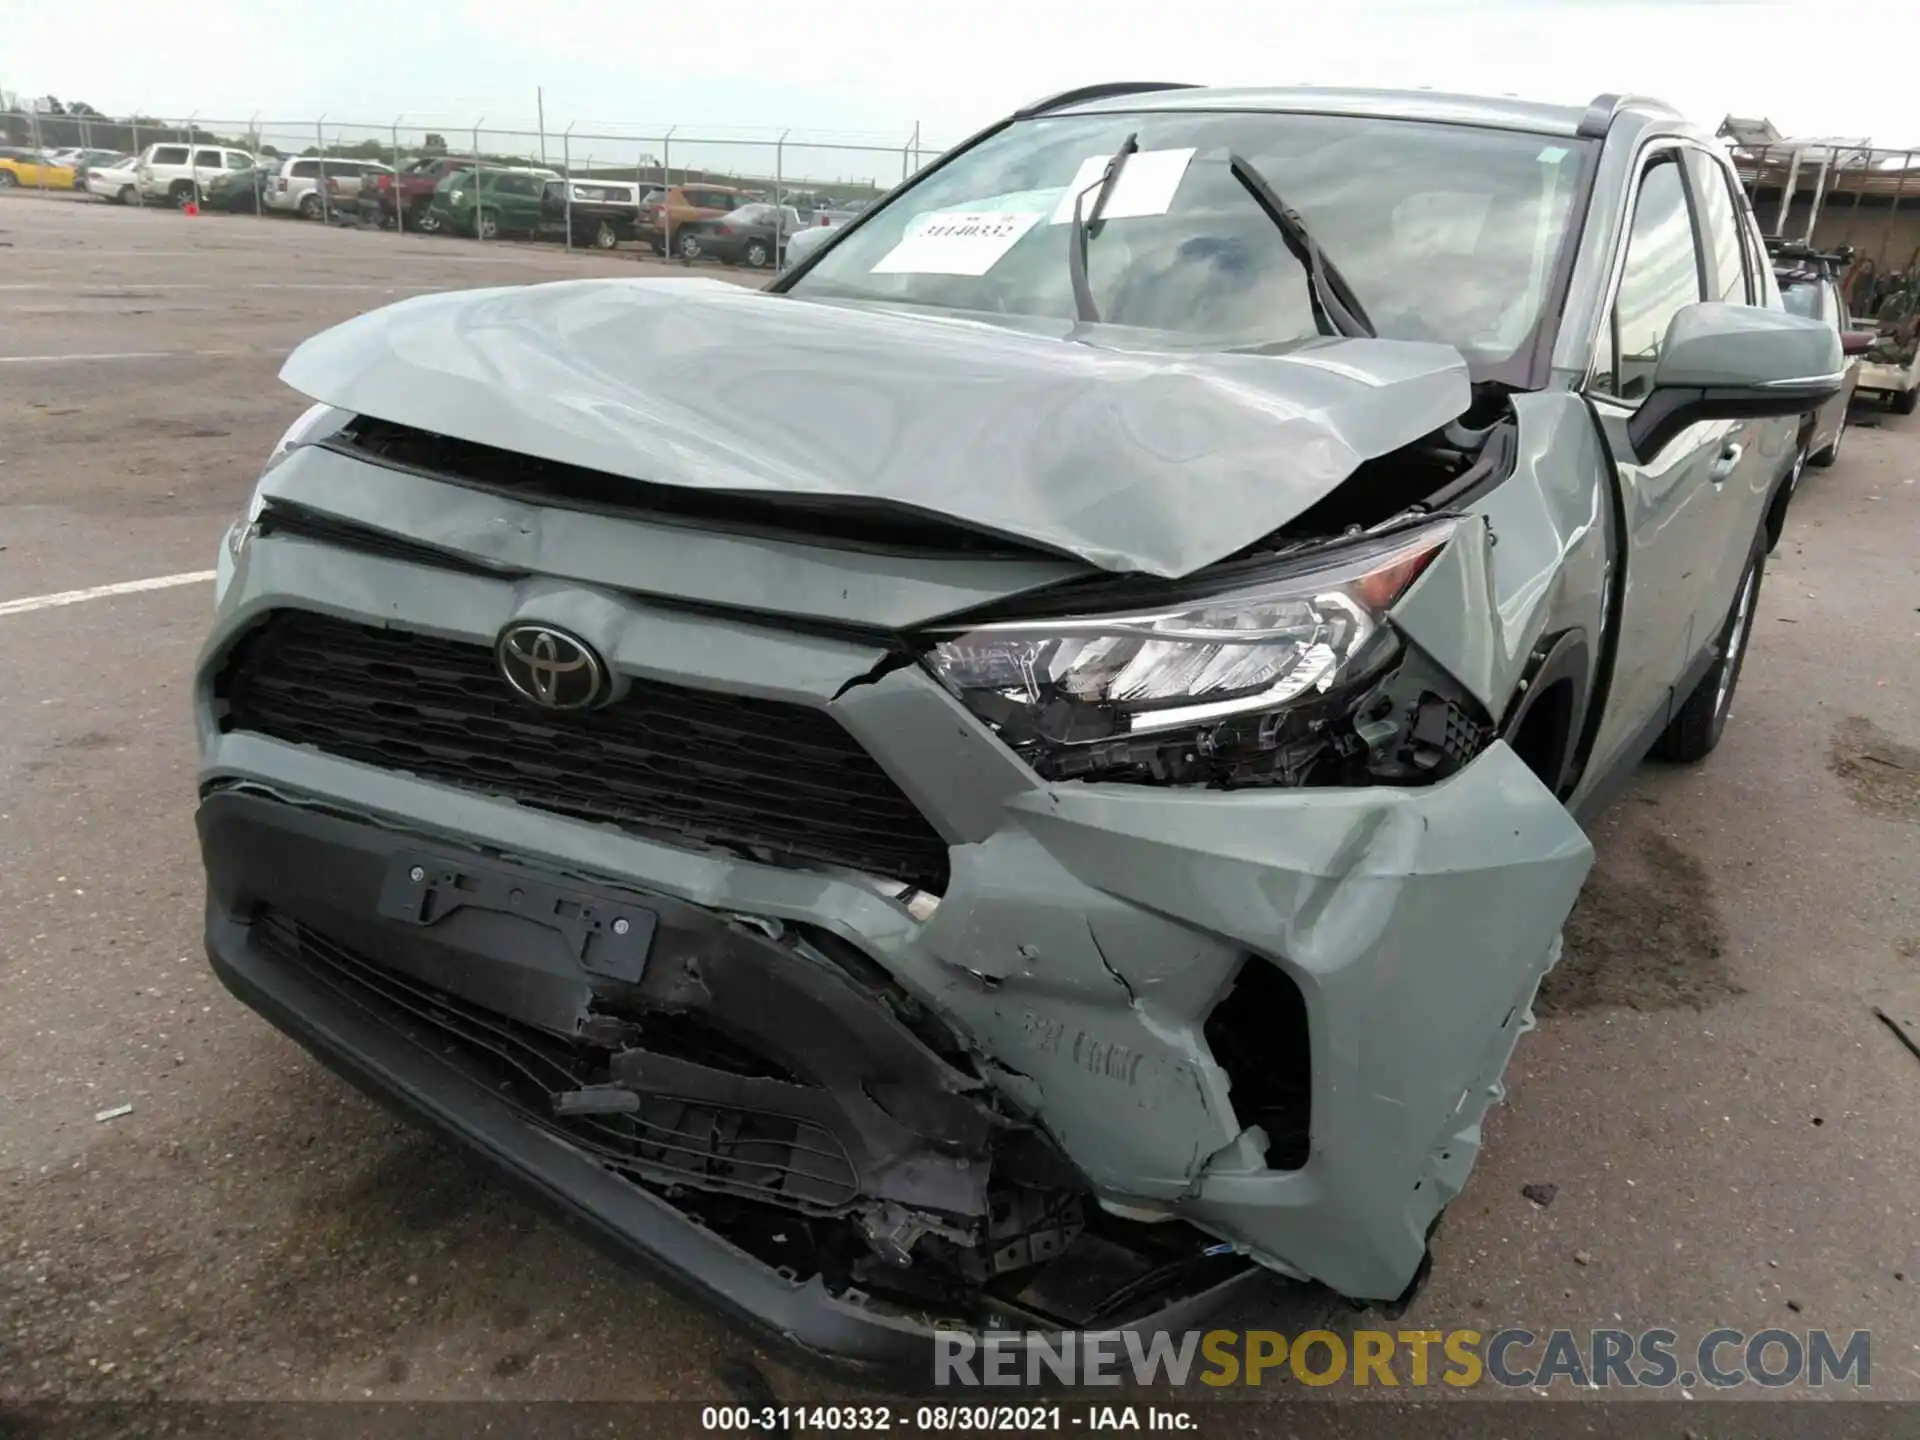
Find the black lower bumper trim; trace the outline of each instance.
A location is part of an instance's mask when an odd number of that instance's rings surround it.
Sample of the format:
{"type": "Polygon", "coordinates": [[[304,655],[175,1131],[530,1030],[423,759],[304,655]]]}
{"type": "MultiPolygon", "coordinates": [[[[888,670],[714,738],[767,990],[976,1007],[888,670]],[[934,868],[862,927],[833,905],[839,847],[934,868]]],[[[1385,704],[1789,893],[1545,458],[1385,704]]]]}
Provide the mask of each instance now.
{"type": "MultiPolygon", "coordinates": [[[[350,834],[339,850],[343,868],[351,868],[354,846],[399,849],[414,838],[256,795],[225,792],[208,797],[198,817],[211,875],[206,921],[209,963],[227,989],[356,1087],[485,1163],[570,1228],[618,1257],[640,1262],[694,1299],[718,1306],[728,1318],[843,1366],[929,1376],[934,1328],[926,1318],[830,1291],[819,1277],[791,1278],[687,1216],[664,1199],[616,1172],[553,1129],[532,1123],[512,1102],[435,1048],[397,1028],[307,967],[289,962],[264,921],[233,900],[262,886],[257,874],[235,886],[233,836],[266,828],[298,835],[307,842],[350,834]]],[[[1132,1316],[1121,1328],[1143,1332],[1187,1329],[1228,1304],[1246,1305],[1270,1277],[1249,1267],[1202,1291],[1185,1295],[1153,1314],[1132,1316]]],[[[330,880],[306,865],[297,884],[326,892],[330,880]]],[[[247,848],[254,864],[272,865],[273,846],[257,841],[247,848]]]]}

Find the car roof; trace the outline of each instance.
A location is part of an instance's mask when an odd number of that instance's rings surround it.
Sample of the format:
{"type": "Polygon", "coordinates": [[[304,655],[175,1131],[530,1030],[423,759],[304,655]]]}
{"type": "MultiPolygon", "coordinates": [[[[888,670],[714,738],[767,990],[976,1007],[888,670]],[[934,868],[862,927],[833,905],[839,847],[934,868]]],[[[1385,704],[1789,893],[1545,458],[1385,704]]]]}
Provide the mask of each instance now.
{"type": "Polygon", "coordinates": [[[1592,133],[1597,122],[1602,135],[1612,119],[1628,117],[1644,121],[1680,121],[1679,113],[1663,102],[1645,97],[1601,96],[1585,104],[1552,104],[1505,96],[1494,97],[1420,89],[1406,90],[1300,86],[1244,88],[1189,87],[1117,90],[1113,87],[1092,87],[1092,93],[1068,94],[1027,107],[1020,114],[1082,114],[1194,110],[1311,113],[1406,119],[1519,130],[1570,137],[1592,133]]]}

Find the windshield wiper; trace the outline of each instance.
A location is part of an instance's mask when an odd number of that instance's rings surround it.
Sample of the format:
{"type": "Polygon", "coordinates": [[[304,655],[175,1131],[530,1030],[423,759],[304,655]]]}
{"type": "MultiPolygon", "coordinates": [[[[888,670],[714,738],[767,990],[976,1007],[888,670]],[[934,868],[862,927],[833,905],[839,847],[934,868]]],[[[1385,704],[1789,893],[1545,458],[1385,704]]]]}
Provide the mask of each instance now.
{"type": "Polygon", "coordinates": [[[1378,334],[1360,303],[1335,266],[1325,258],[1297,212],[1288,207],[1255,168],[1239,154],[1229,154],[1229,169],[1235,179],[1243,186],[1278,229],[1289,250],[1308,273],[1310,303],[1317,326],[1323,334],[1372,339],[1378,334]]]}
{"type": "Polygon", "coordinates": [[[1091,291],[1087,270],[1087,247],[1090,237],[1097,232],[1105,206],[1129,157],[1138,151],[1138,135],[1130,134],[1111,158],[1099,183],[1091,211],[1083,217],[1081,205],[1086,193],[1084,189],[1075,195],[1072,224],[1069,228],[1069,274],[1078,320],[1083,324],[1099,323],[1099,313],[1091,291]]]}

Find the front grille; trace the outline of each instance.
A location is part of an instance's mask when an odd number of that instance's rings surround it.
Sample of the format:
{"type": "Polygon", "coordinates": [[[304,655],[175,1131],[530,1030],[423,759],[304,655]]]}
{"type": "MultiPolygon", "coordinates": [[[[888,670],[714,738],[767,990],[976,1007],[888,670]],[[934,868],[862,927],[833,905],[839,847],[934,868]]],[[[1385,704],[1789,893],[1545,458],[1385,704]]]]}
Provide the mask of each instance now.
{"type": "Polygon", "coordinates": [[[859,1198],[858,1176],[840,1140],[820,1125],[734,1107],[648,1095],[637,1114],[554,1116],[551,1096],[604,1080],[605,1064],[590,1052],[375,964],[325,936],[269,910],[255,919],[255,942],[278,961],[297,966],[336,994],[479,1079],[532,1123],[559,1133],[619,1173],[657,1184],[692,1183],[703,1189],[820,1213],[839,1210],[859,1198]]]}
{"type": "Polygon", "coordinates": [[[559,813],[756,856],[821,861],[943,892],[947,877],[947,847],[911,801],[835,719],[807,707],[643,680],[612,706],[579,714],[540,711],[516,696],[496,670],[491,648],[295,611],[279,611],[240,642],[223,671],[216,692],[227,706],[224,726],[559,813]]]}

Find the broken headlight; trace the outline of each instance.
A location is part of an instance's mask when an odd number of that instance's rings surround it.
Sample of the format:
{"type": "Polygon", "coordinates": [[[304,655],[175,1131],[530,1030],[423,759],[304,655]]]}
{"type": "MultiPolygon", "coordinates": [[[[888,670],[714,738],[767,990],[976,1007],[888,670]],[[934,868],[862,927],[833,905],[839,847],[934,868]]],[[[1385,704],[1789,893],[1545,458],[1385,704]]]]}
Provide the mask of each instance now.
{"type": "Polygon", "coordinates": [[[1053,779],[1129,770],[1166,781],[1202,777],[1262,756],[1284,767],[1289,745],[1325,736],[1329,721],[1349,714],[1400,648],[1384,614],[1453,533],[1450,521],[1348,547],[1310,562],[1270,564],[1230,582],[1228,588],[1118,613],[1001,621],[937,635],[922,659],[939,681],[1044,774],[1053,779]]]}

